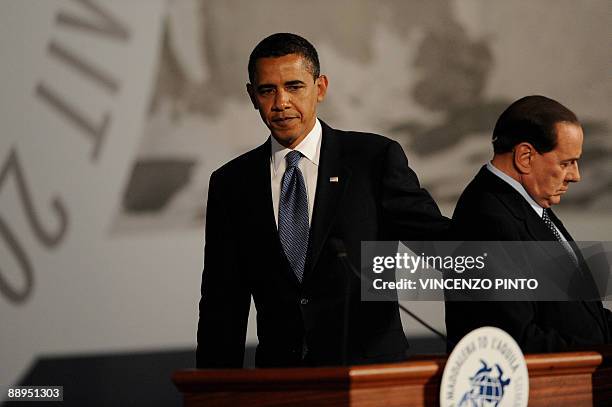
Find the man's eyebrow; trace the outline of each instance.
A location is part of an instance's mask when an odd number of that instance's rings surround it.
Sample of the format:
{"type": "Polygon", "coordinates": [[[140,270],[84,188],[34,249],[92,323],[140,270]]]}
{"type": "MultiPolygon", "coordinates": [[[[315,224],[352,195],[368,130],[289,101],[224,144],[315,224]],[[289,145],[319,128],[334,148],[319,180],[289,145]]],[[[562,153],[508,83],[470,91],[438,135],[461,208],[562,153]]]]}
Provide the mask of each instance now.
{"type": "MultiPolygon", "coordinates": [[[[304,82],[300,80],[292,80],[284,83],[283,86],[288,86],[305,85],[305,82],[304,82]]],[[[277,86],[273,84],[267,84],[263,83],[265,84],[259,84],[256,89],[258,90],[262,90],[273,89],[277,86]]]]}
{"type": "Polygon", "coordinates": [[[581,155],[577,156],[574,156],[561,160],[561,162],[567,162],[576,161],[580,159],[581,157],[581,155]]]}

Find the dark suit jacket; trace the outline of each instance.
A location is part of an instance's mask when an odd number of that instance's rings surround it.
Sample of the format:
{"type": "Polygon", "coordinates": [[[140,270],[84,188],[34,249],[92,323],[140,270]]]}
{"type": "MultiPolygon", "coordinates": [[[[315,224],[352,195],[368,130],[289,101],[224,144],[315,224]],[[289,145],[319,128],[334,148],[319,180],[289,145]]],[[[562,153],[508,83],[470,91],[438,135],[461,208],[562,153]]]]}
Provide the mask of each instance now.
{"type": "MultiPolygon", "coordinates": [[[[610,313],[602,307],[601,301],[545,302],[512,302],[446,302],[446,325],[449,339],[456,343],[468,332],[482,326],[494,326],[505,329],[518,343],[525,353],[564,351],[568,348],[610,343],[610,313]]],[[[472,182],[466,187],[457,204],[452,221],[452,234],[456,240],[480,241],[554,241],[555,237],[527,202],[517,191],[483,166],[472,182]]],[[[550,211],[553,222],[569,241],[574,241],[559,219],[550,211]]],[[[547,258],[544,250],[541,261],[555,262],[559,259],[547,258]]],[[[573,264],[568,256],[567,264],[573,264]]],[[[586,267],[583,273],[589,273],[586,267]]]]}
{"type": "Polygon", "coordinates": [[[349,261],[358,269],[360,262],[360,242],[370,240],[415,240],[428,239],[448,228],[448,220],[442,217],[436,204],[419,183],[398,143],[378,135],[334,130],[322,122],[322,144],[309,246],[303,282],[299,284],[283,252],[274,218],[270,181],[270,141],[228,163],[213,173],[210,180],[206,221],[206,242],[198,334],[197,367],[242,367],[246,330],[251,294],[256,305],[258,344],[256,355],[256,366],[338,365],[342,363],[343,323],[346,303],[348,319],[347,361],[352,364],[402,360],[407,346],[396,302],[360,302],[359,278],[346,272],[339,261],[331,238],[340,238],[346,246],[349,261]],[[330,177],[338,177],[339,182],[330,182],[330,177]],[[348,288],[350,299],[345,303],[348,288]]]}

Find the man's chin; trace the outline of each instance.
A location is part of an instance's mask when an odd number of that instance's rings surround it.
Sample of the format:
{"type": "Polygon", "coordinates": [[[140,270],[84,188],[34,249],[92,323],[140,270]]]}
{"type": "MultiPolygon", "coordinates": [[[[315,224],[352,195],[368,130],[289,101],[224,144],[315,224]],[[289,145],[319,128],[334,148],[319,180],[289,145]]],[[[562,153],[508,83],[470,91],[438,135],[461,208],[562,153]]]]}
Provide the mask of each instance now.
{"type": "Polygon", "coordinates": [[[294,133],[289,133],[274,131],[274,129],[271,133],[275,140],[280,144],[286,147],[287,147],[293,144],[297,138],[297,135],[294,133]]]}
{"type": "Polygon", "coordinates": [[[546,207],[551,207],[551,206],[559,204],[561,200],[561,195],[553,195],[555,196],[551,196],[547,201],[548,206],[546,207]]]}

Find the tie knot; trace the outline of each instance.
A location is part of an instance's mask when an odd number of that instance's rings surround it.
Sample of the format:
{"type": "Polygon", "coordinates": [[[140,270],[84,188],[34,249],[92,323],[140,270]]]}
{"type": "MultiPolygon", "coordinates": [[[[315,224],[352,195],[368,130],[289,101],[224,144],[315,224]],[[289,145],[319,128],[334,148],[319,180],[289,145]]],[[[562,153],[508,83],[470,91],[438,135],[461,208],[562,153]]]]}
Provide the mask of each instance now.
{"type": "Polygon", "coordinates": [[[299,151],[293,150],[287,154],[285,158],[287,163],[288,168],[297,166],[302,156],[302,155],[299,151]]]}
{"type": "Polygon", "coordinates": [[[550,220],[549,211],[548,207],[543,209],[542,219],[546,221],[549,220],[550,220]]]}

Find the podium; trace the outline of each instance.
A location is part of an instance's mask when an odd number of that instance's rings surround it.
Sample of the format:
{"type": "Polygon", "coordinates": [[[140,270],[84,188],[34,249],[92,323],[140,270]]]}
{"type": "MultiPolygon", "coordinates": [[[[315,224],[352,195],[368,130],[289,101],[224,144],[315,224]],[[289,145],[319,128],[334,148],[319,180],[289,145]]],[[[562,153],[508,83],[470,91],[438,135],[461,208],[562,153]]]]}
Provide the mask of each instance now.
{"type": "MultiPolygon", "coordinates": [[[[252,369],[199,369],[181,370],[174,372],[172,379],[182,395],[185,407],[206,406],[249,406],[253,407],[268,406],[438,406],[440,381],[446,360],[443,356],[418,356],[401,363],[340,367],[252,369]]],[[[612,406],[612,345],[597,349],[574,352],[525,355],[529,374],[529,406],[612,406]]]]}

